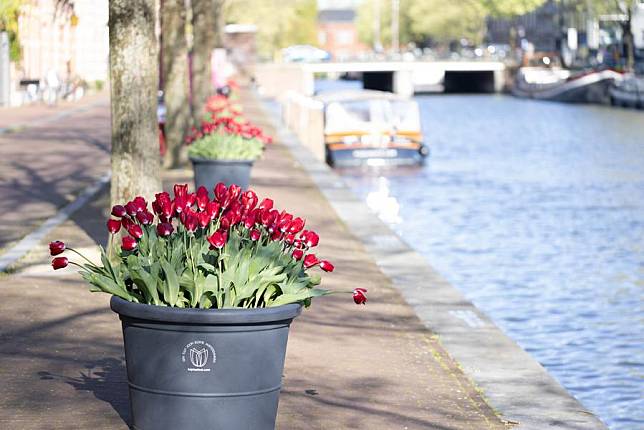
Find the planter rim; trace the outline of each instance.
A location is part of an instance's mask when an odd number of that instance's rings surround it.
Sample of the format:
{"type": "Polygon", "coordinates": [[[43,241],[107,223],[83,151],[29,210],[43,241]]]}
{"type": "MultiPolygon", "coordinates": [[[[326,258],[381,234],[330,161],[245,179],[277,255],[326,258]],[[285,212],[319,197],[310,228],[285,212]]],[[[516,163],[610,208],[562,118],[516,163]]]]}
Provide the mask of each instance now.
{"type": "Polygon", "coordinates": [[[113,295],[110,302],[111,309],[122,317],[169,323],[180,323],[210,325],[247,324],[268,323],[293,319],[301,313],[302,305],[297,303],[265,308],[246,309],[238,308],[213,309],[181,308],[136,303],[128,301],[113,295]]]}
{"type": "Polygon", "coordinates": [[[198,163],[223,164],[228,164],[233,165],[238,164],[247,165],[251,165],[257,160],[249,159],[212,159],[196,157],[189,157],[190,161],[194,163],[198,163]]]}

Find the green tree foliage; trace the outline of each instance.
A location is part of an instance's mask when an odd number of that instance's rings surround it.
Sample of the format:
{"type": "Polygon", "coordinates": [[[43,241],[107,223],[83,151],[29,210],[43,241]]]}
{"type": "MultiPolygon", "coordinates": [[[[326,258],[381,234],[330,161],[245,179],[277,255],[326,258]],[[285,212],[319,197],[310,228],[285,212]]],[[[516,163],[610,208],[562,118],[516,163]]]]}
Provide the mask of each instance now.
{"type": "MultiPolygon", "coordinates": [[[[486,16],[509,17],[527,13],[542,5],[547,0],[464,0],[460,1],[446,0],[400,0],[400,37],[401,43],[414,42],[421,42],[428,39],[443,43],[464,38],[474,43],[481,42],[485,33],[485,20],[486,16]]],[[[391,42],[391,0],[364,0],[358,11],[358,32],[362,41],[372,45],[374,41],[374,29],[378,6],[380,10],[381,43],[386,46],[391,42]]]]}
{"type": "Polygon", "coordinates": [[[10,43],[10,57],[12,61],[18,61],[21,57],[21,53],[18,36],[18,19],[20,8],[22,4],[22,0],[0,0],[0,32],[7,31],[10,43]]]}
{"type": "Polygon", "coordinates": [[[225,4],[224,17],[226,23],[249,24],[257,25],[258,29],[257,38],[257,47],[259,55],[265,57],[273,57],[277,50],[296,44],[304,44],[317,45],[317,0],[230,0],[225,4]]]}

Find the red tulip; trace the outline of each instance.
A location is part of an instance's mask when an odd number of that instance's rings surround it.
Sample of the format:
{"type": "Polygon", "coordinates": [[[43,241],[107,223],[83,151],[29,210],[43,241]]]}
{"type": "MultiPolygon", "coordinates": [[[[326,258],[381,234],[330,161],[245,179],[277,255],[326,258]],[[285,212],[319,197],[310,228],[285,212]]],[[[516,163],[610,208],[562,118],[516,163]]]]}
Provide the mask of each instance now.
{"type": "Polygon", "coordinates": [[[186,184],[175,184],[173,188],[175,199],[178,197],[187,197],[188,191],[188,185],[186,184]]]}
{"type": "Polygon", "coordinates": [[[122,243],[121,248],[126,251],[131,251],[135,250],[137,246],[137,242],[136,241],[133,237],[129,236],[124,236],[122,239],[122,243]]]}
{"type": "Polygon", "coordinates": [[[140,196],[136,196],[132,202],[138,213],[139,212],[147,210],[147,204],[146,200],[142,197],[140,196]]]}
{"type": "Polygon", "coordinates": [[[57,257],[52,260],[52,266],[54,270],[56,270],[64,268],[68,266],[69,262],[67,257],[57,257]]]}
{"type": "Polygon", "coordinates": [[[328,261],[326,260],[322,260],[319,265],[321,269],[327,272],[333,272],[334,268],[334,265],[328,261]]]}
{"type": "Polygon", "coordinates": [[[167,218],[173,215],[174,210],[172,201],[169,194],[165,192],[155,194],[155,200],[152,205],[154,211],[159,215],[163,215],[167,218]]]}
{"type": "Polygon", "coordinates": [[[291,233],[284,235],[284,242],[290,245],[291,245],[294,243],[295,239],[295,235],[291,233]]]}
{"type": "Polygon", "coordinates": [[[118,218],[125,216],[127,212],[126,211],[125,207],[121,205],[116,205],[112,207],[112,209],[111,214],[116,217],[120,217],[118,218]]]}
{"type": "Polygon", "coordinates": [[[285,232],[287,231],[290,224],[293,219],[292,215],[283,211],[282,211],[277,218],[276,223],[277,227],[280,231],[285,232]]]}
{"type": "Polygon", "coordinates": [[[138,211],[138,207],[132,200],[125,205],[125,209],[128,215],[133,216],[135,216],[138,211]]]}
{"type": "Polygon", "coordinates": [[[210,215],[206,211],[197,213],[197,216],[200,227],[204,228],[207,227],[211,220],[210,215]]]}
{"type": "Polygon", "coordinates": [[[220,205],[216,202],[209,202],[206,207],[206,211],[209,215],[211,220],[214,220],[217,216],[219,211],[220,205]]]}
{"type": "Polygon", "coordinates": [[[304,253],[304,251],[300,249],[295,249],[292,254],[293,258],[297,261],[298,261],[303,257],[304,253]]]}
{"type": "Polygon", "coordinates": [[[231,184],[229,188],[228,189],[228,200],[232,202],[233,201],[237,200],[241,194],[241,187],[235,184],[231,184]]]}
{"type": "Polygon", "coordinates": [[[54,241],[49,244],[50,254],[52,256],[58,255],[64,252],[65,248],[65,246],[64,242],[60,241],[54,241]]]}
{"type": "Polygon", "coordinates": [[[210,243],[212,247],[220,249],[224,246],[227,240],[227,233],[228,232],[219,230],[214,233],[209,237],[207,239],[209,243],[210,243]]]}
{"type": "Polygon", "coordinates": [[[108,231],[112,234],[116,234],[120,229],[121,227],[121,222],[118,220],[113,219],[109,219],[107,222],[107,227],[108,231]]]}
{"type": "Polygon", "coordinates": [[[177,214],[181,214],[183,212],[190,206],[186,196],[176,196],[173,202],[175,211],[177,214]]]}
{"type": "Polygon", "coordinates": [[[165,237],[169,236],[173,233],[174,229],[173,225],[169,223],[161,223],[157,225],[157,232],[158,236],[165,237]]]}
{"type": "Polygon", "coordinates": [[[138,225],[131,225],[127,230],[130,235],[134,238],[138,239],[142,238],[143,234],[143,232],[142,228],[138,225]]]}
{"type": "Polygon", "coordinates": [[[261,237],[261,233],[259,230],[255,229],[253,229],[252,231],[251,229],[250,236],[251,240],[256,241],[261,237]]]}
{"type": "Polygon", "coordinates": [[[305,238],[305,242],[308,247],[314,247],[318,245],[319,241],[319,237],[316,233],[312,231],[308,231],[306,234],[305,238]]]}
{"type": "Polygon", "coordinates": [[[248,190],[242,194],[241,201],[242,204],[246,210],[246,211],[250,211],[254,209],[257,204],[258,200],[258,198],[256,194],[252,190],[248,190]]]}
{"type": "Polygon", "coordinates": [[[205,187],[201,186],[197,189],[196,196],[197,207],[201,210],[205,210],[209,202],[209,195],[208,191],[205,187]]]}
{"type": "Polygon", "coordinates": [[[309,254],[305,256],[304,261],[304,268],[308,268],[313,267],[318,264],[319,264],[319,261],[315,255],[316,254],[309,254]]]}
{"type": "Polygon", "coordinates": [[[215,197],[217,201],[221,204],[225,199],[227,194],[227,188],[223,182],[220,182],[215,186],[214,191],[215,197]]]}
{"type": "Polygon", "coordinates": [[[368,301],[366,295],[367,289],[363,288],[355,288],[353,292],[353,299],[356,304],[364,304],[368,301]]]}
{"type": "Polygon", "coordinates": [[[278,230],[276,230],[272,233],[271,238],[271,240],[276,241],[276,240],[280,240],[282,237],[282,232],[278,230]]]}
{"type": "Polygon", "coordinates": [[[267,211],[270,211],[273,207],[273,200],[266,198],[265,199],[264,198],[260,204],[259,203],[258,209],[263,209],[267,211]]]}
{"type": "Polygon", "coordinates": [[[299,232],[304,228],[305,222],[302,218],[296,217],[298,218],[293,219],[288,226],[288,232],[293,234],[297,234],[299,232]]]}
{"type": "Polygon", "coordinates": [[[146,225],[152,224],[154,220],[154,215],[146,210],[139,212],[136,214],[136,218],[141,224],[146,225]]]}
{"type": "Polygon", "coordinates": [[[183,223],[185,227],[188,231],[193,232],[195,231],[199,223],[199,219],[196,215],[196,214],[191,211],[185,213],[185,217],[182,220],[183,223]]]}

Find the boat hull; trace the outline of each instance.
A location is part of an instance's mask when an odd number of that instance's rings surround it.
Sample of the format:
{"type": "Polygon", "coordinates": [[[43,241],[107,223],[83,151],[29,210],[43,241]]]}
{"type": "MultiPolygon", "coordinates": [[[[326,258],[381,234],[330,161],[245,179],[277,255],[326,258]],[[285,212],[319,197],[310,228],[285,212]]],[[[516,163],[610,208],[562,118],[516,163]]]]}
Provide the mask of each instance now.
{"type": "Polygon", "coordinates": [[[513,95],[519,97],[561,102],[576,103],[591,103],[608,104],[610,101],[610,95],[609,91],[611,87],[617,79],[621,79],[621,75],[612,71],[603,71],[588,74],[577,78],[564,81],[560,83],[547,85],[531,84],[519,81],[512,90],[513,95]]]}
{"type": "Polygon", "coordinates": [[[327,163],[333,167],[379,166],[414,166],[423,164],[427,154],[427,149],[423,146],[416,148],[376,147],[346,148],[340,149],[327,149],[327,163]]]}

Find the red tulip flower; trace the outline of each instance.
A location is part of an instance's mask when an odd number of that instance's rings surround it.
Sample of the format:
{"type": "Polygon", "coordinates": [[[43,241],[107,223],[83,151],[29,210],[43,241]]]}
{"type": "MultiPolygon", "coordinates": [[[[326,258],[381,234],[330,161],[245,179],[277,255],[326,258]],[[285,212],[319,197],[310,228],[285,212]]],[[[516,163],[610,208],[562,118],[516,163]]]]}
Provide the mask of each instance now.
{"type": "Polygon", "coordinates": [[[64,242],[60,241],[54,241],[49,244],[50,254],[52,256],[58,255],[64,252],[65,248],[65,246],[64,242]]]}
{"type": "Polygon", "coordinates": [[[355,288],[353,292],[353,299],[356,304],[364,304],[368,301],[366,295],[367,289],[363,288],[355,288]]]}
{"type": "Polygon", "coordinates": [[[157,232],[158,236],[165,237],[169,236],[173,233],[174,229],[173,225],[169,223],[161,223],[157,225],[157,232]]]}
{"type": "Polygon", "coordinates": [[[248,190],[242,194],[241,201],[242,205],[246,210],[247,211],[251,211],[254,209],[258,202],[258,198],[256,194],[252,190],[248,190]]]}
{"type": "Polygon", "coordinates": [[[118,220],[113,219],[109,219],[107,222],[107,228],[110,233],[111,234],[115,234],[120,230],[121,226],[121,222],[118,220]]]}
{"type": "Polygon", "coordinates": [[[255,229],[253,229],[252,231],[251,229],[250,236],[251,240],[256,241],[261,237],[261,233],[259,230],[255,229]]]}
{"type": "Polygon", "coordinates": [[[292,254],[293,258],[297,261],[301,260],[304,254],[304,251],[300,249],[295,249],[292,254]]]}
{"type": "Polygon", "coordinates": [[[199,221],[199,226],[202,228],[206,228],[209,224],[211,221],[210,215],[206,211],[197,213],[198,223],[199,221]]]}
{"type": "Polygon", "coordinates": [[[206,211],[209,215],[211,220],[214,220],[217,216],[219,211],[220,205],[216,202],[209,202],[206,207],[206,211]]]}
{"type": "Polygon", "coordinates": [[[137,239],[141,239],[143,235],[143,231],[141,227],[137,225],[131,225],[127,230],[130,235],[134,238],[137,239]]]}
{"type": "Polygon", "coordinates": [[[313,267],[318,264],[319,264],[319,261],[315,255],[316,254],[309,254],[304,257],[304,268],[308,268],[313,267]]]}
{"type": "Polygon", "coordinates": [[[178,197],[183,197],[183,198],[187,197],[188,191],[188,185],[186,184],[175,184],[173,188],[175,199],[178,197]]]}
{"type": "Polygon", "coordinates": [[[113,216],[121,218],[121,217],[125,216],[127,212],[126,211],[125,207],[121,205],[116,205],[112,207],[111,213],[113,216]]]}
{"type": "Polygon", "coordinates": [[[226,198],[227,194],[227,188],[224,183],[221,182],[215,185],[214,192],[216,200],[221,204],[226,198]]]}
{"type": "Polygon", "coordinates": [[[124,236],[122,239],[122,243],[121,248],[126,251],[132,251],[136,249],[137,245],[137,240],[130,236],[124,236]]]}
{"type": "Polygon", "coordinates": [[[139,212],[147,210],[147,204],[146,200],[142,197],[140,196],[136,196],[132,202],[134,207],[136,208],[137,212],[139,212]]]}
{"type": "Polygon", "coordinates": [[[64,268],[68,266],[69,262],[67,257],[57,257],[52,260],[52,266],[54,270],[56,270],[64,268]]]}
{"type": "Polygon", "coordinates": [[[199,219],[196,215],[196,214],[190,211],[191,212],[186,212],[184,217],[182,220],[185,227],[188,231],[193,232],[194,232],[199,224],[199,219]]]}
{"type": "Polygon", "coordinates": [[[298,218],[293,219],[288,226],[288,232],[294,234],[296,234],[300,232],[304,228],[305,222],[302,218],[296,217],[298,218]]]}
{"type": "Polygon", "coordinates": [[[210,243],[212,247],[220,249],[224,246],[227,240],[227,232],[225,231],[221,231],[221,230],[214,233],[209,237],[207,239],[209,243],[210,243]]]}
{"type": "Polygon", "coordinates": [[[154,215],[146,210],[139,212],[136,214],[136,218],[141,224],[146,225],[151,225],[154,220],[154,215]]]}
{"type": "Polygon", "coordinates": [[[316,233],[312,231],[308,231],[306,234],[305,238],[305,242],[308,247],[314,247],[318,245],[319,241],[319,237],[316,233]]]}
{"type": "Polygon", "coordinates": [[[265,199],[264,198],[260,204],[259,203],[258,209],[262,209],[268,211],[270,211],[273,207],[273,200],[266,198],[265,199]]]}
{"type": "Polygon", "coordinates": [[[319,265],[321,269],[327,272],[332,272],[334,269],[334,265],[328,261],[326,260],[322,260],[319,265]]]}
{"type": "Polygon", "coordinates": [[[209,202],[209,195],[208,191],[205,187],[201,186],[197,189],[196,198],[197,206],[200,210],[204,211],[206,209],[209,202]]]}

